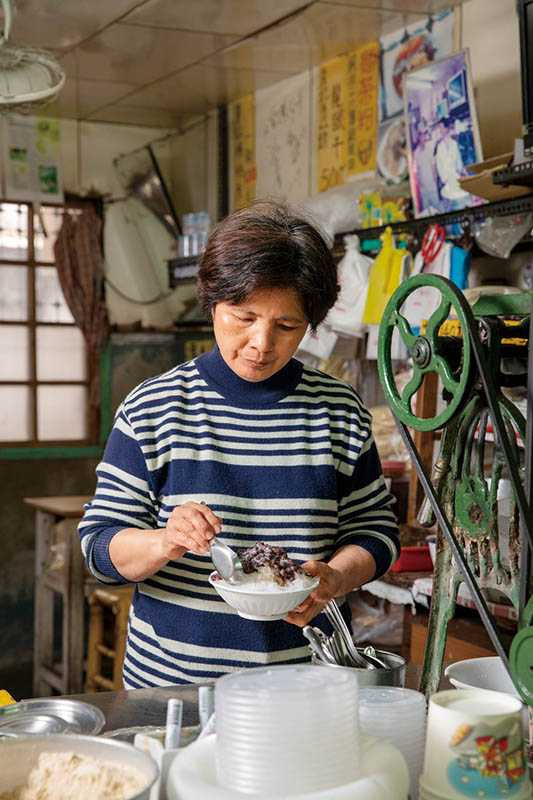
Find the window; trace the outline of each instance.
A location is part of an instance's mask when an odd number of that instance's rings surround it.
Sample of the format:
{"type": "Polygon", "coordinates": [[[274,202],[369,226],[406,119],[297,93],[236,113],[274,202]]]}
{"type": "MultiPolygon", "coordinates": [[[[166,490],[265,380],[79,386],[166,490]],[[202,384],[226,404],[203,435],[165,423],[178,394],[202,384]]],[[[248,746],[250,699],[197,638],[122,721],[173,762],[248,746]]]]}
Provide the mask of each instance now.
{"type": "MultiPolygon", "coordinates": [[[[97,431],[90,430],[88,364],[86,345],[63,296],[54,262],[54,244],[66,207],[55,205],[34,206],[30,203],[0,202],[0,445],[29,447],[74,444],[85,445],[96,441],[97,431]]],[[[69,213],[76,213],[76,209],[69,205],[69,213]]]]}

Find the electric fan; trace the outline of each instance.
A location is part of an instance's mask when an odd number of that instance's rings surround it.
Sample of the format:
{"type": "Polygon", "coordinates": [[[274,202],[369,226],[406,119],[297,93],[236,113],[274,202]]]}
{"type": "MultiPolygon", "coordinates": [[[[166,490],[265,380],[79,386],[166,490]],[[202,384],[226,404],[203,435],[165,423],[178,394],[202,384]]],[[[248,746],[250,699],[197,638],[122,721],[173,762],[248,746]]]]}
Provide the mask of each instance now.
{"type": "Polygon", "coordinates": [[[47,104],[56,98],[65,83],[65,73],[59,64],[51,54],[36,48],[12,46],[7,45],[11,28],[12,14],[11,0],[1,0],[4,16],[3,34],[0,35],[0,113],[30,113],[47,104]]]}

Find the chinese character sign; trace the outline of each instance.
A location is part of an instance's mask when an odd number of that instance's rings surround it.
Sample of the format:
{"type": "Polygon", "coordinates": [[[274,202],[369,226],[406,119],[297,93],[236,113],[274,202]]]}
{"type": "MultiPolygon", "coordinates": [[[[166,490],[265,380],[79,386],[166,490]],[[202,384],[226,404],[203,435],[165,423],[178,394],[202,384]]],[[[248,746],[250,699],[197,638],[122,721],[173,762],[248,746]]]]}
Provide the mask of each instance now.
{"type": "Polygon", "coordinates": [[[255,129],[255,106],[254,97],[251,93],[232,104],[232,124],[231,128],[232,142],[233,176],[233,209],[237,210],[250,204],[255,199],[256,189],[255,129]]]}
{"type": "Polygon", "coordinates": [[[380,48],[378,40],[364,45],[348,56],[347,67],[348,102],[347,107],[348,120],[347,131],[347,174],[359,174],[375,171],[376,162],[378,113],[380,48]]]}
{"type": "Polygon", "coordinates": [[[308,71],[263,89],[256,98],[256,147],[257,179],[256,192],[259,197],[269,197],[294,202],[304,201],[309,195],[309,169],[311,157],[309,135],[310,113],[310,76],[308,71]]]}
{"type": "Polygon", "coordinates": [[[347,137],[347,57],[341,56],[325,63],[320,67],[319,76],[318,101],[317,154],[318,189],[324,191],[343,182],[346,169],[347,137]]]}

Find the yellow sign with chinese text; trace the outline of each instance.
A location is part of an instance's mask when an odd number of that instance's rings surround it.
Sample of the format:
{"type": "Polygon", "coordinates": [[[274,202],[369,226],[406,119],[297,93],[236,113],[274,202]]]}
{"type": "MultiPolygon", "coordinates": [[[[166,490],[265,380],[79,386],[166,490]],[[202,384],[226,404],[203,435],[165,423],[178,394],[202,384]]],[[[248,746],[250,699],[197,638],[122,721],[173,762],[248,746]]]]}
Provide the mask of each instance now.
{"type": "Polygon", "coordinates": [[[346,169],[347,153],[347,56],[340,56],[322,64],[319,71],[318,103],[317,152],[317,167],[318,191],[324,191],[343,183],[346,169]]]}
{"type": "Polygon", "coordinates": [[[236,210],[247,206],[255,200],[256,188],[255,128],[255,104],[254,95],[250,94],[232,104],[231,130],[233,177],[233,209],[236,210]]]}
{"type": "Polygon", "coordinates": [[[380,51],[379,41],[373,41],[361,46],[347,57],[347,90],[348,94],[347,117],[347,158],[346,171],[348,175],[374,172],[376,168],[376,160],[378,128],[379,77],[380,51]]]}

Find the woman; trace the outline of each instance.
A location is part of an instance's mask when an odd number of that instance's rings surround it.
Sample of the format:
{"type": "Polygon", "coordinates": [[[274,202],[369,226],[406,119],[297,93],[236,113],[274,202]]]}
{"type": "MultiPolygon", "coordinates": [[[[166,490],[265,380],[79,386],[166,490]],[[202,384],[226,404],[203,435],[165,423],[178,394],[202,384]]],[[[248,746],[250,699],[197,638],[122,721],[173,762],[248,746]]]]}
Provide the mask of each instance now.
{"type": "Polygon", "coordinates": [[[332,597],[340,597],[387,570],[398,553],[397,529],[370,429],[370,416],[351,387],[303,365],[293,357],[308,326],[315,330],[337,298],[336,268],[325,242],[310,224],[275,204],[258,204],[225,218],[211,234],[199,271],[199,296],[213,323],[216,349],[134,388],[119,409],[100,465],[96,492],[79,527],[88,568],[105,583],[135,582],[123,675],[126,688],[204,681],[245,666],[302,662],[309,658],[301,628],[318,614],[332,597]],[[282,546],[312,574],[320,577],[320,585],[285,621],[259,622],[242,619],[219,598],[206,579],[213,568],[209,555],[209,541],[217,535],[234,548],[248,547],[259,540],[282,546]]]}

